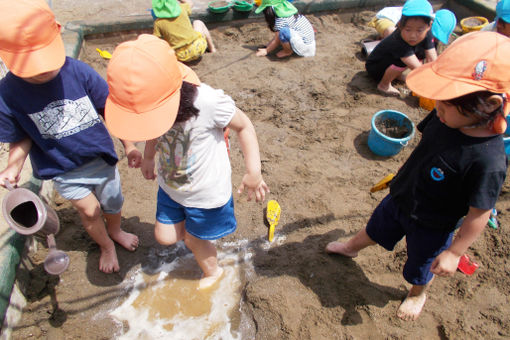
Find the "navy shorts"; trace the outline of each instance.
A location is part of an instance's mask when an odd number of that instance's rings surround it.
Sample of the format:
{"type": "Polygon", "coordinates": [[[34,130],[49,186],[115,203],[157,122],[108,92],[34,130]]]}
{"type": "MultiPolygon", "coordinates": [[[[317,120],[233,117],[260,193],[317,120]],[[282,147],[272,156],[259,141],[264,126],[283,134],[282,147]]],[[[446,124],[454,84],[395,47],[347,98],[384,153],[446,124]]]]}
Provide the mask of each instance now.
{"type": "Polygon", "coordinates": [[[366,232],[371,239],[386,249],[391,251],[397,243],[405,236],[407,245],[407,260],[404,266],[403,273],[405,280],[414,285],[425,285],[432,279],[433,275],[430,271],[431,264],[439,254],[450,246],[453,238],[454,231],[445,231],[425,228],[421,227],[407,215],[401,212],[389,194],[381,202],[374,211],[366,227],[366,232]]]}
{"type": "Polygon", "coordinates": [[[225,236],[235,231],[237,225],[234,213],[233,197],[224,205],[217,208],[207,209],[186,207],[172,200],[166,192],[160,186],[157,196],[157,205],[156,220],[161,223],[166,224],[175,224],[185,220],[185,228],[188,233],[200,239],[209,240],[214,240],[225,236]]]}

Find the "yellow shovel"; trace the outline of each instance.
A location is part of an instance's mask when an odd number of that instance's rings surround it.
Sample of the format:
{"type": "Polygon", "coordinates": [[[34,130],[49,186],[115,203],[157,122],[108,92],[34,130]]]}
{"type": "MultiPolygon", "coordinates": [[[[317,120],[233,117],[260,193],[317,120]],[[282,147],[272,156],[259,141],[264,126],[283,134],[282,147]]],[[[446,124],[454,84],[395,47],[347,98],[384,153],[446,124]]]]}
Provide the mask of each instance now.
{"type": "Polygon", "coordinates": [[[392,173],[390,173],[370,189],[370,192],[375,192],[386,188],[390,185],[389,184],[395,175],[392,173]]]}
{"type": "Polygon", "coordinates": [[[270,225],[269,229],[268,238],[269,242],[272,242],[274,237],[274,231],[275,227],[278,223],[280,217],[281,209],[277,201],[273,200],[270,200],[267,205],[266,214],[267,221],[268,221],[270,225]]]}
{"type": "Polygon", "coordinates": [[[105,59],[111,59],[112,57],[112,56],[109,52],[105,50],[101,50],[98,48],[96,48],[96,50],[99,54],[99,55],[105,59]]]}

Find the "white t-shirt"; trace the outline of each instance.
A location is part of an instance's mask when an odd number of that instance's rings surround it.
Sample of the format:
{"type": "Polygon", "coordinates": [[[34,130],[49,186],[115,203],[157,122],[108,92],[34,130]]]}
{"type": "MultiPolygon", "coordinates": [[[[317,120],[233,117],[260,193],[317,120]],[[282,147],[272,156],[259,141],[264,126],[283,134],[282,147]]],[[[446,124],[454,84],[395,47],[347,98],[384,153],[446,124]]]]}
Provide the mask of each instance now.
{"type": "Polygon", "coordinates": [[[376,16],[379,20],[383,18],[388,19],[396,24],[400,21],[402,15],[402,11],[403,7],[402,6],[398,7],[386,7],[377,12],[376,16]]]}
{"type": "Polygon", "coordinates": [[[229,124],[235,113],[236,109],[235,103],[230,96],[224,94],[223,90],[214,89],[203,83],[198,88],[198,93],[194,105],[199,111],[198,116],[190,119],[185,122],[177,123],[166,133],[158,139],[157,149],[159,153],[158,176],[158,184],[173,200],[184,206],[208,209],[220,207],[227,203],[232,194],[231,175],[231,168],[223,133],[223,128],[229,124]]]}
{"type": "Polygon", "coordinates": [[[497,22],[495,21],[493,21],[482,28],[481,31],[497,32],[497,22]]]}

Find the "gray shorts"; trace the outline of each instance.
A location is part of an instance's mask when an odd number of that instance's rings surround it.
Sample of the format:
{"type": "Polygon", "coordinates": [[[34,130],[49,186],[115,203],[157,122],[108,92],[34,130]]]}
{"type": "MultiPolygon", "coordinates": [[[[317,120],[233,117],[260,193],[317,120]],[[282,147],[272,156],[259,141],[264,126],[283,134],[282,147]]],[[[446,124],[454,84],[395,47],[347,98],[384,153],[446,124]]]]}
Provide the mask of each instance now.
{"type": "Polygon", "coordinates": [[[104,213],[111,214],[115,214],[120,212],[124,201],[121,188],[120,177],[117,167],[108,165],[102,158],[98,158],[80,167],[66,173],[53,177],[54,186],[61,196],[69,200],[76,200],[83,199],[91,193],[95,195],[99,202],[104,213]]]}

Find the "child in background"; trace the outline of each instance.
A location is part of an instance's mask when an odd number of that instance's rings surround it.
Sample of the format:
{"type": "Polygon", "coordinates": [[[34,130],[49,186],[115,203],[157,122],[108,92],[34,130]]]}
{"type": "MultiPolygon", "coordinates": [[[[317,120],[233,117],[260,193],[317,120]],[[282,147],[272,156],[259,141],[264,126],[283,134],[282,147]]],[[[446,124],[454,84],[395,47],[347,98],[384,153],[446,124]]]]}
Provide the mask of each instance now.
{"type": "Polygon", "coordinates": [[[191,0],[158,0],[152,0],[152,13],[155,20],[153,34],[158,37],[168,42],[175,52],[178,60],[184,62],[189,62],[198,59],[204,54],[207,48],[212,53],[217,52],[209,31],[204,23],[199,20],[194,20],[192,24],[190,19],[192,3],[191,0]]]}
{"type": "MultiPolygon", "coordinates": [[[[381,40],[388,36],[395,31],[397,25],[401,18],[403,7],[385,7],[377,13],[375,17],[368,23],[368,26],[375,28],[378,33],[381,40]]],[[[445,45],[447,45],[450,37],[456,27],[457,21],[454,13],[446,9],[441,9],[434,14],[434,18],[431,29],[433,36],[445,45]]]]}
{"type": "Polygon", "coordinates": [[[257,14],[263,11],[266,22],[270,30],[275,33],[274,37],[265,48],[261,48],[256,52],[256,56],[265,56],[281,46],[283,48],[275,55],[279,58],[285,58],[295,53],[300,56],[305,57],[310,57],[315,55],[316,47],[314,29],[306,17],[298,13],[298,11],[288,0],[262,0],[261,4],[255,11],[257,14]]]}
{"type": "Polygon", "coordinates": [[[392,81],[398,78],[404,80],[403,72],[408,68],[413,69],[420,67],[422,64],[421,59],[424,59],[428,62],[435,60],[437,57],[432,35],[430,31],[433,17],[432,6],[427,0],[408,0],[404,5],[402,12],[402,16],[398,24],[398,28],[389,36],[383,40],[377,45],[369,56],[366,62],[366,69],[370,76],[378,82],[377,89],[382,92],[389,95],[400,95],[399,91],[392,86],[392,81]]]}
{"type": "MultiPolygon", "coordinates": [[[[0,83],[0,141],[10,143],[8,165],[0,174],[1,186],[6,179],[13,184],[17,183],[26,158],[29,153],[34,176],[40,179],[52,179],[58,192],[78,210],[83,226],[93,240],[99,244],[101,252],[98,268],[107,274],[120,269],[113,240],[132,252],[138,247],[138,237],[121,229],[121,210],[123,203],[119,173],[116,166],[118,160],[112,140],[98,114],[103,112],[108,90],[106,82],[89,66],[71,58],[66,58],[64,46],[60,33],[60,27],[45,0],[0,1],[0,56],[10,71],[0,83]]],[[[129,167],[140,167],[142,156],[133,143],[124,141],[129,167]]]]}
{"type": "Polygon", "coordinates": [[[502,0],[497,3],[496,8],[496,17],[494,21],[488,25],[482,28],[482,31],[490,31],[497,32],[506,36],[510,38],[510,0],[502,0]]]}
{"type": "Polygon", "coordinates": [[[204,275],[199,284],[200,289],[209,287],[220,278],[223,271],[218,265],[216,248],[211,241],[226,236],[236,230],[231,180],[231,169],[222,129],[227,126],[237,132],[247,171],[237,192],[241,193],[246,187],[249,201],[254,194],[257,202],[264,200],[268,188],[262,177],[258,143],[254,128],[249,119],[222,90],[216,90],[205,84],[200,84],[197,79],[184,79],[178,62],[168,45],[153,35],[139,35],[137,40],[122,43],[116,48],[107,70],[107,77],[111,92],[106,104],[106,124],[112,134],[120,138],[136,141],[146,141],[144,156],[142,163],[142,174],[147,179],[155,179],[155,153],[159,152],[157,178],[159,186],[155,230],[155,238],[160,244],[170,245],[182,240],[193,253],[204,275]]]}
{"type": "Polygon", "coordinates": [[[503,185],[507,169],[507,161],[502,134],[506,128],[506,116],[510,110],[507,97],[510,92],[510,39],[493,32],[476,32],[458,38],[434,61],[410,72],[407,78],[407,86],[419,95],[436,100],[436,107],[417,127],[422,133],[422,140],[390,183],[390,192],[374,211],[366,227],[346,242],[331,242],[326,247],[327,252],[340,254],[349,257],[356,257],[359,251],[376,243],[391,251],[398,241],[406,237],[408,259],[403,270],[404,279],[413,285],[406,298],[398,309],[397,315],[404,320],[415,320],[419,315],[426,301],[426,292],[435,275],[450,276],[455,273],[460,258],[483,231],[503,185]],[[465,216],[455,237],[454,232],[458,220],[465,216]]]}

